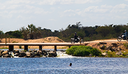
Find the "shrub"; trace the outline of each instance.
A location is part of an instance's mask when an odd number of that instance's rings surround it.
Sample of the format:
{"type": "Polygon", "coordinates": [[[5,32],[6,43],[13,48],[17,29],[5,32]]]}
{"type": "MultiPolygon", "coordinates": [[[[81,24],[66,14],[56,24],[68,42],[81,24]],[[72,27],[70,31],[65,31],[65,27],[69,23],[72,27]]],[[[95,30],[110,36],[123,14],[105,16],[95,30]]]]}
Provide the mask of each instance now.
{"type": "Polygon", "coordinates": [[[77,56],[89,56],[89,54],[92,54],[94,56],[100,56],[101,55],[101,51],[98,50],[98,49],[90,47],[91,46],[72,46],[72,47],[66,50],[66,53],[70,55],[77,56]]]}
{"type": "Polygon", "coordinates": [[[94,56],[101,56],[102,52],[101,54],[101,51],[97,50],[99,49],[94,48],[90,50],[90,53],[94,56]]]}
{"type": "Polygon", "coordinates": [[[89,50],[82,49],[79,49],[75,50],[75,51],[73,55],[76,56],[88,56],[90,54],[89,50]]]}
{"type": "Polygon", "coordinates": [[[107,52],[109,58],[110,57],[117,57],[116,53],[114,52],[107,52]]]}
{"type": "Polygon", "coordinates": [[[123,45],[127,48],[128,48],[128,43],[124,43],[123,45]]]}
{"type": "Polygon", "coordinates": [[[72,47],[66,50],[66,52],[67,54],[72,55],[74,54],[75,50],[75,49],[79,48],[76,46],[72,46],[72,47]]]}

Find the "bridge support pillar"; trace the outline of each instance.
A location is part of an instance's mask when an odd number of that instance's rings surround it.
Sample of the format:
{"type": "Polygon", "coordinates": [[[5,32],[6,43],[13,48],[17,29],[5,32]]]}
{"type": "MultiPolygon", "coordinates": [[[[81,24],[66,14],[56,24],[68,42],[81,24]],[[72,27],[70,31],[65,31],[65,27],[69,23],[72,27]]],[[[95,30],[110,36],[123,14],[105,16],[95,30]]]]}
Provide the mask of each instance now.
{"type": "Polygon", "coordinates": [[[28,45],[24,45],[24,50],[28,51],[28,45]]]}
{"type": "Polygon", "coordinates": [[[69,48],[71,47],[70,45],[69,48]]]}
{"type": "Polygon", "coordinates": [[[39,50],[43,51],[42,50],[42,45],[39,45],[39,50]]]}
{"type": "Polygon", "coordinates": [[[9,45],[9,51],[13,51],[14,47],[13,45],[9,45]]]}
{"type": "Polygon", "coordinates": [[[54,49],[54,51],[57,51],[57,46],[55,44],[54,49]]]}

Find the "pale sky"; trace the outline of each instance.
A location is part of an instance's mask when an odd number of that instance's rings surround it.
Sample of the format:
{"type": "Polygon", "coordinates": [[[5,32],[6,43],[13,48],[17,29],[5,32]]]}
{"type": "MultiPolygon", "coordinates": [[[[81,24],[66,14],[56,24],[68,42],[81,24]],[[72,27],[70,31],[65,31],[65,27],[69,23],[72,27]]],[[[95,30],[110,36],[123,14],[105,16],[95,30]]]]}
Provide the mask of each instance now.
{"type": "Polygon", "coordinates": [[[128,0],[0,0],[0,30],[5,31],[3,32],[18,30],[22,27],[27,27],[28,24],[33,24],[37,27],[45,28],[53,30],[58,30],[62,28],[65,29],[70,24],[75,24],[75,23],[80,21],[83,27],[84,26],[90,26],[101,25],[108,24],[106,25],[113,24],[117,24],[115,25],[123,24],[127,24],[128,22],[128,0]]]}

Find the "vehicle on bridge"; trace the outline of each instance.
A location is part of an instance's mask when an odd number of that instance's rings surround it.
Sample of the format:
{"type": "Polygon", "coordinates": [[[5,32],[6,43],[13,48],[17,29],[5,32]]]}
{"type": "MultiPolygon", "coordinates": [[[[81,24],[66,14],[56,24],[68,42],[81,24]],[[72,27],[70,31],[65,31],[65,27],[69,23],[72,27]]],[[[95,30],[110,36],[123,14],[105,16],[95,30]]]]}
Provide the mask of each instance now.
{"type": "Polygon", "coordinates": [[[123,40],[127,40],[128,42],[128,35],[127,38],[123,36],[126,36],[124,34],[120,34],[122,35],[118,36],[117,41],[121,42],[119,41],[123,40]]]}
{"type": "Polygon", "coordinates": [[[77,38],[71,38],[71,43],[76,43],[81,42],[79,43],[84,43],[84,40],[79,37],[77,38]]]}

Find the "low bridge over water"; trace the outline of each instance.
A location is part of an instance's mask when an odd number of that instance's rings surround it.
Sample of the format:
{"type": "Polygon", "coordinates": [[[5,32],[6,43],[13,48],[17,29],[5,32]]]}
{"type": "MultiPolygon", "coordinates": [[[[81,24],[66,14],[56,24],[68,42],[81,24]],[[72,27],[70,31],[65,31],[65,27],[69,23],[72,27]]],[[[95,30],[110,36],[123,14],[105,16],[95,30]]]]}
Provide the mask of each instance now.
{"type": "Polygon", "coordinates": [[[54,46],[54,51],[57,51],[57,46],[70,46],[68,47],[74,46],[87,45],[89,43],[80,43],[82,44],[78,43],[71,43],[73,44],[69,43],[0,43],[0,46],[9,46],[9,51],[13,51],[14,50],[14,46],[24,46],[24,50],[28,51],[28,46],[39,46],[39,50],[42,50],[42,46],[54,46]]]}

